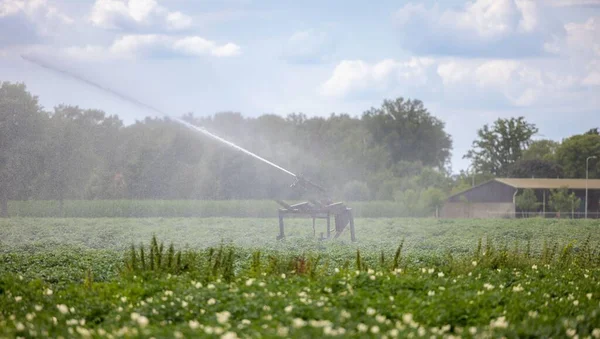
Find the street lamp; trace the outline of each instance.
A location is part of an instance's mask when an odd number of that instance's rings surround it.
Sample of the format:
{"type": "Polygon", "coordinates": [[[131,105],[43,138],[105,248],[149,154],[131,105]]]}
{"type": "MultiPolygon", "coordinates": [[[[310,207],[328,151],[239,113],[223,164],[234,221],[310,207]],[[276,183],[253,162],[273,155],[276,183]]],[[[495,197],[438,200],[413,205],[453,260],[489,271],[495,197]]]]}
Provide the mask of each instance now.
{"type": "Polygon", "coordinates": [[[588,156],[586,160],[586,182],[585,201],[585,219],[587,219],[588,203],[588,188],[589,170],[589,160],[591,159],[595,159],[598,157],[596,156],[588,156]]]}

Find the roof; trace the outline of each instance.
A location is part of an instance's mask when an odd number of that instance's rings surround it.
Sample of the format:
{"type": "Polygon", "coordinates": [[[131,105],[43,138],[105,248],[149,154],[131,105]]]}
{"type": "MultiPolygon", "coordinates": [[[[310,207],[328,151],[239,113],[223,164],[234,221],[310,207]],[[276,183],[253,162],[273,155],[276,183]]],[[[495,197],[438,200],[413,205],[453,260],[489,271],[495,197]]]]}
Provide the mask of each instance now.
{"type": "MultiPolygon", "coordinates": [[[[564,187],[571,189],[586,189],[586,179],[545,179],[547,178],[534,179],[501,178],[496,178],[495,181],[520,189],[556,189],[564,187]]],[[[591,179],[587,180],[587,189],[600,189],[600,179],[591,179]]]]}
{"type": "MultiPolygon", "coordinates": [[[[517,178],[495,178],[472,187],[460,192],[451,195],[447,199],[462,195],[467,192],[474,190],[491,182],[498,182],[517,189],[558,189],[564,187],[571,189],[579,189],[583,190],[586,189],[586,179],[555,179],[541,178],[537,179],[517,178]]],[[[600,179],[589,179],[587,182],[587,188],[590,190],[600,190],[600,179]]]]}

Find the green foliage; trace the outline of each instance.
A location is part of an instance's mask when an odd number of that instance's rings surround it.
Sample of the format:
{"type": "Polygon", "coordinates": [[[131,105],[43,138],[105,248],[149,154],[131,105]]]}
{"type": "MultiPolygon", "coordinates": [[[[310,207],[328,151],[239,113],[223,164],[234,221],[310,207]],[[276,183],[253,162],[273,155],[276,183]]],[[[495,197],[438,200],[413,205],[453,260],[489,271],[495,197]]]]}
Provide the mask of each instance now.
{"type": "Polygon", "coordinates": [[[535,140],[530,143],[527,149],[523,151],[521,159],[524,160],[536,160],[551,161],[556,161],[556,155],[557,151],[560,146],[560,143],[555,141],[546,139],[540,140],[535,140]]]}
{"type": "MultiPolygon", "coordinates": [[[[41,271],[26,276],[6,270],[14,263],[5,259],[0,263],[0,336],[91,337],[121,336],[192,337],[212,335],[278,337],[319,337],[334,333],[351,337],[388,333],[400,337],[478,334],[494,337],[564,337],[574,333],[583,337],[600,335],[597,287],[600,280],[600,255],[588,236],[579,246],[576,240],[544,247],[544,253],[530,253],[519,245],[480,239],[476,248],[465,253],[440,255],[432,252],[426,257],[401,256],[402,244],[396,249],[393,266],[386,265],[385,257],[393,253],[386,249],[365,254],[355,251],[357,269],[349,269],[337,264],[352,259],[352,252],[338,253],[331,247],[325,253],[271,252],[267,266],[260,263],[259,255],[234,255],[243,249],[216,248],[189,252],[197,266],[177,275],[158,270],[116,275],[97,280],[107,269],[99,258],[90,253],[77,253],[77,261],[89,263],[92,269],[84,270],[84,285],[78,277],[66,277],[57,282],[48,281],[41,271]],[[212,272],[217,262],[220,268],[215,276],[212,272]]],[[[51,259],[48,253],[26,254],[33,264],[51,259]]],[[[72,270],[67,264],[54,267],[57,274],[72,270]]],[[[151,245],[160,253],[160,243],[152,238],[151,245]]]]}
{"type": "Polygon", "coordinates": [[[517,208],[527,213],[532,212],[536,212],[538,208],[541,204],[538,200],[534,189],[526,189],[516,196],[515,200],[517,208]]]}
{"type": "Polygon", "coordinates": [[[532,143],[531,137],[538,132],[537,127],[533,124],[527,122],[523,116],[518,118],[500,119],[495,121],[492,127],[486,124],[482,129],[478,130],[478,139],[473,142],[472,149],[468,151],[464,158],[471,159],[473,165],[478,172],[491,173],[497,176],[506,176],[509,166],[521,158],[524,150],[532,143]]]}
{"type": "Polygon", "coordinates": [[[366,183],[359,181],[355,180],[349,182],[344,185],[343,195],[346,200],[353,201],[362,201],[369,200],[370,196],[369,189],[366,183]]]}
{"type": "Polygon", "coordinates": [[[556,154],[558,163],[563,167],[566,177],[571,178],[586,178],[586,159],[591,156],[597,156],[598,158],[589,160],[589,178],[597,178],[600,174],[600,150],[600,135],[592,134],[575,135],[564,140],[558,149],[556,154]]]}
{"type": "Polygon", "coordinates": [[[577,197],[574,192],[569,193],[568,188],[564,187],[564,188],[553,190],[551,191],[549,199],[549,205],[552,209],[560,214],[562,212],[566,212],[577,211],[580,207],[581,203],[581,199],[577,197]]]}
{"type": "Polygon", "coordinates": [[[508,177],[515,178],[564,178],[564,172],[561,166],[556,163],[557,162],[546,160],[534,159],[532,160],[519,160],[509,166],[508,177]]]}
{"type": "Polygon", "coordinates": [[[425,165],[441,168],[445,166],[449,158],[452,145],[451,137],[444,130],[444,123],[430,114],[421,101],[417,100],[406,100],[402,97],[395,100],[385,100],[380,108],[372,108],[364,113],[362,119],[373,138],[374,142],[385,147],[389,153],[393,164],[401,161],[420,162],[425,165]]]}

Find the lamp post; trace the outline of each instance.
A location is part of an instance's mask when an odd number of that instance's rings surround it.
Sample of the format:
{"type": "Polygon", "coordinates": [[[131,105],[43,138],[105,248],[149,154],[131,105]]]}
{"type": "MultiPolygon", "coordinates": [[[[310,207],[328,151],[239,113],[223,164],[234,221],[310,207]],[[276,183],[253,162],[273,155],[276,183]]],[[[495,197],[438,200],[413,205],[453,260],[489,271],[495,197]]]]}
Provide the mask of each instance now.
{"type": "Polygon", "coordinates": [[[588,156],[586,160],[586,182],[585,201],[585,214],[584,212],[585,217],[583,218],[587,219],[588,203],[588,189],[589,169],[589,160],[591,159],[595,159],[598,157],[596,156],[588,156]]]}

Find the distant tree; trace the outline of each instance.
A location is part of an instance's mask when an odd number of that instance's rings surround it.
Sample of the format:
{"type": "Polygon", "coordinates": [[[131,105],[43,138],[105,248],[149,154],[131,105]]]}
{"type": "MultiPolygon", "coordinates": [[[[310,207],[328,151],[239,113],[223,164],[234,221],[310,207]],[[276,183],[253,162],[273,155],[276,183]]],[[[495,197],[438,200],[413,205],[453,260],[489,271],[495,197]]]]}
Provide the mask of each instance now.
{"type": "Polygon", "coordinates": [[[552,161],[539,159],[533,159],[531,160],[519,160],[509,166],[507,176],[513,178],[564,178],[564,172],[561,166],[552,161]]]}
{"type": "Polygon", "coordinates": [[[480,172],[488,172],[498,176],[504,176],[507,174],[509,165],[515,162],[521,158],[523,152],[532,142],[531,137],[539,131],[536,126],[527,122],[523,116],[518,118],[502,119],[496,120],[491,128],[487,123],[482,129],[478,130],[478,139],[473,142],[473,147],[463,158],[471,159],[473,166],[480,172]]]}
{"type": "Polygon", "coordinates": [[[567,212],[572,211],[581,204],[581,199],[577,197],[574,192],[568,193],[568,188],[565,187],[551,191],[549,199],[549,205],[553,210],[557,212],[560,218],[561,212],[567,212]]]}
{"type": "Polygon", "coordinates": [[[24,84],[13,84],[4,81],[0,85],[0,217],[8,217],[8,199],[28,199],[33,193],[36,182],[41,172],[44,134],[43,125],[46,117],[38,103],[38,98],[29,93],[24,84]]]}
{"type": "Polygon", "coordinates": [[[350,201],[362,201],[369,200],[370,196],[369,189],[366,183],[357,180],[353,180],[345,184],[343,191],[344,198],[350,201]]]}
{"type": "Polygon", "coordinates": [[[561,143],[551,140],[536,140],[532,141],[528,148],[524,150],[522,155],[521,160],[537,160],[556,161],[556,152],[561,143]]]}
{"type": "Polygon", "coordinates": [[[404,191],[399,191],[395,192],[394,199],[402,205],[405,212],[408,216],[416,216],[420,215],[421,211],[419,210],[420,194],[416,191],[412,189],[408,189],[404,191]]]}
{"type": "MultiPolygon", "coordinates": [[[[563,167],[566,177],[571,178],[585,178],[586,172],[586,159],[590,156],[596,156],[600,159],[600,135],[595,134],[591,134],[575,135],[564,140],[557,150],[557,162],[563,167]]],[[[590,178],[597,178],[600,174],[600,161],[596,160],[597,161],[589,161],[589,174],[590,178]]]]}
{"type": "Polygon", "coordinates": [[[521,192],[522,193],[517,195],[515,199],[516,207],[522,211],[524,211],[527,215],[531,212],[535,212],[540,205],[542,204],[538,202],[537,197],[533,189],[526,189],[521,192]]]}
{"type": "Polygon", "coordinates": [[[429,214],[434,213],[437,218],[439,215],[439,210],[443,207],[446,198],[446,194],[442,190],[438,188],[430,187],[421,193],[420,197],[422,202],[421,203],[425,209],[429,214]]]}
{"type": "Polygon", "coordinates": [[[406,100],[402,97],[395,100],[385,100],[380,108],[372,108],[363,114],[362,119],[367,129],[371,133],[374,143],[384,146],[389,153],[390,159],[392,164],[402,161],[407,161],[411,162],[420,161],[423,165],[443,168],[449,160],[452,143],[451,136],[444,131],[445,123],[430,114],[421,101],[417,100],[406,100]]]}
{"type": "Polygon", "coordinates": [[[593,128],[589,130],[584,134],[586,135],[600,135],[600,133],[599,128],[595,127],[597,128],[593,128]]]}

